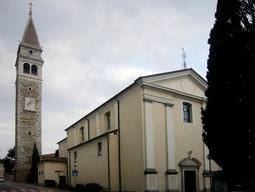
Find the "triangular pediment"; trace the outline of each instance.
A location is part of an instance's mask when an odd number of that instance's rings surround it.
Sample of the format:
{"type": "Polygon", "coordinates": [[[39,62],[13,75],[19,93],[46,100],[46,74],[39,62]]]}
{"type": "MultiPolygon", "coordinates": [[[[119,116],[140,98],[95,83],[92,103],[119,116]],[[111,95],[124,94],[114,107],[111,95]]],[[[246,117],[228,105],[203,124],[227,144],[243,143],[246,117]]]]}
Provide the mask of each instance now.
{"type": "Polygon", "coordinates": [[[171,72],[158,74],[149,76],[141,77],[138,79],[140,80],[147,83],[160,86],[167,88],[173,89],[178,91],[181,92],[197,96],[204,97],[205,97],[204,93],[207,88],[207,82],[198,74],[192,69],[186,69],[182,70],[176,71],[171,72]]]}

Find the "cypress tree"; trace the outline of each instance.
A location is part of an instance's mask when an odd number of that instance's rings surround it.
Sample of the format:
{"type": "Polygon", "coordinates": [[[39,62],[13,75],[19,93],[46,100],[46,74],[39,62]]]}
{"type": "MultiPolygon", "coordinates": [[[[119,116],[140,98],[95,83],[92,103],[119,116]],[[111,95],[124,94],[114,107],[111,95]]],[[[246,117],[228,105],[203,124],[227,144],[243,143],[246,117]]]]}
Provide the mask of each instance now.
{"type": "Polygon", "coordinates": [[[34,147],[32,155],[32,159],[31,172],[31,180],[32,178],[33,182],[38,183],[38,168],[37,164],[40,160],[40,156],[39,155],[38,150],[35,143],[34,142],[34,147]]]}
{"type": "Polygon", "coordinates": [[[207,71],[208,88],[205,93],[207,97],[207,104],[205,109],[202,109],[203,135],[203,140],[207,146],[210,152],[210,156],[223,170],[231,181],[239,182],[254,183],[254,153],[255,149],[254,143],[255,119],[255,92],[254,88],[255,82],[255,28],[254,26],[255,0],[218,0],[216,13],[215,15],[216,21],[211,31],[208,42],[210,45],[210,51],[207,64],[208,72],[207,71]]]}

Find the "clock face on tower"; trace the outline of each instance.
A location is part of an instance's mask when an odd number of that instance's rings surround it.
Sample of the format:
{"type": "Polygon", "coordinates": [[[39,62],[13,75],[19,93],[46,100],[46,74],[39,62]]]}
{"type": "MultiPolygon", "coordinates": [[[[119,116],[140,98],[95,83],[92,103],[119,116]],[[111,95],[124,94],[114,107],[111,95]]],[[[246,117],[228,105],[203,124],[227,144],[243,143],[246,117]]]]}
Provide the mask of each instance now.
{"type": "Polygon", "coordinates": [[[25,108],[24,109],[26,110],[35,111],[35,99],[34,98],[26,97],[25,98],[25,108]]]}

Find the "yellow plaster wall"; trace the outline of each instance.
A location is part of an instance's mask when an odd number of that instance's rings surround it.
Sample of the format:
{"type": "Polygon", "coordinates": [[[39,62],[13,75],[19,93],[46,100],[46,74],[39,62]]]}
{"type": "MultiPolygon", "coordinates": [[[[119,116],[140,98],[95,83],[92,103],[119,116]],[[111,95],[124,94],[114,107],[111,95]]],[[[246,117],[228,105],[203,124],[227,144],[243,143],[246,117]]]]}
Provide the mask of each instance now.
{"type": "Polygon", "coordinates": [[[120,100],[120,122],[121,152],[122,189],[124,191],[144,191],[144,168],[145,170],[144,164],[143,153],[144,155],[143,146],[143,128],[142,105],[142,90],[143,89],[139,88],[120,100]]]}
{"type": "Polygon", "coordinates": [[[107,178],[107,163],[106,138],[100,138],[102,139],[97,139],[85,145],[80,146],[74,149],[70,150],[70,152],[71,184],[73,186],[75,186],[75,178],[72,174],[72,170],[76,169],[77,171],[78,169],[78,176],[76,176],[76,184],[85,184],[91,182],[98,183],[103,186],[105,187],[107,184],[106,179],[101,179],[103,178],[107,178]],[[97,142],[102,142],[102,155],[98,157],[97,150],[98,152],[97,146],[97,142]],[[74,152],[77,152],[77,162],[74,161],[74,152]],[[73,166],[76,165],[76,168],[73,166]],[[98,182],[101,181],[103,182],[98,182]]]}
{"type": "Polygon", "coordinates": [[[170,94],[168,93],[170,92],[164,91],[160,91],[160,92],[157,90],[149,88],[149,89],[147,88],[145,89],[144,90],[144,94],[154,95],[155,96],[163,98],[172,100],[173,98],[174,97],[170,94]]]}
{"type": "MultiPolygon", "coordinates": [[[[70,155],[71,171],[75,169],[74,165],[76,165],[76,170],[78,170],[78,175],[76,178],[76,184],[97,183],[104,187],[104,188],[108,188],[108,170],[107,147],[107,139],[105,135],[99,138],[82,145],[74,149],[70,149],[70,155]],[[102,155],[98,156],[98,144],[100,141],[102,144],[102,155]],[[77,162],[74,162],[74,152],[77,152],[77,162]]],[[[110,154],[110,166],[111,182],[111,186],[112,190],[118,190],[118,169],[115,167],[118,167],[118,161],[117,140],[117,136],[112,133],[109,138],[110,154]]],[[[75,177],[71,175],[71,185],[75,187],[75,177]]]]}
{"type": "Polygon", "coordinates": [[[72,128],[68,129],[67,134],[67,149],[68,149],[74,146],[74,130],[75,129],[72,128]]]}
{"type": "Polygon", "coordinates": [[[67,139],[66,139],[62,141],[58,144],[59,146],[59,157],[68,157],[67,144],[67,139]]]}
{"type": "Polygon", "coordinates": [[[89,118],[89,125],[90,139],[94,138],[95,136],[96,138],[96,116],[95,115],[91,118],[89,118]]]}
{"type": "Polygon", "coordinates": [[[118,135],[116,135],[112,133],[111,135],[110,133],[110,140],[109,138],[110,144],[110,169],[111,187],[112,191],[118,191],[119,189],[119,169],[118,152],[118,135]]]}
{"type": "Polygon", "coordinates": [[[44,174],[45,170],[44,167],[44,163],[42,162],[41,162],[39,163],[38,164],[38,183],[40,184],[44,184],[44,176],[42,175],[42,170],[44,174]],[[41,174],[39,174],[39,170],[41,173],[41,174]]]}

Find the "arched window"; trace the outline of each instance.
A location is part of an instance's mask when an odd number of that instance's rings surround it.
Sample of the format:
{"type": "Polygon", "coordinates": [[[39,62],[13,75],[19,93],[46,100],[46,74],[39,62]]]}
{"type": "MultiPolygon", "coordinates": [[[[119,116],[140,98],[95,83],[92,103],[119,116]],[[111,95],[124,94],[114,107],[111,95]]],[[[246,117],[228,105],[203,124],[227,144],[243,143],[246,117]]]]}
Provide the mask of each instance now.
{"type": "Polygon", "coordinates": [[[32,73],[33,75],[37,75],[37,66],[36,65],[32,65],[32,73]]]}
{"type": "Polygon", "coordinates": [[[23,73],[27,73],[30,74],[30,65],[27,63],[26,62],[23,66],[23,73]]]}

